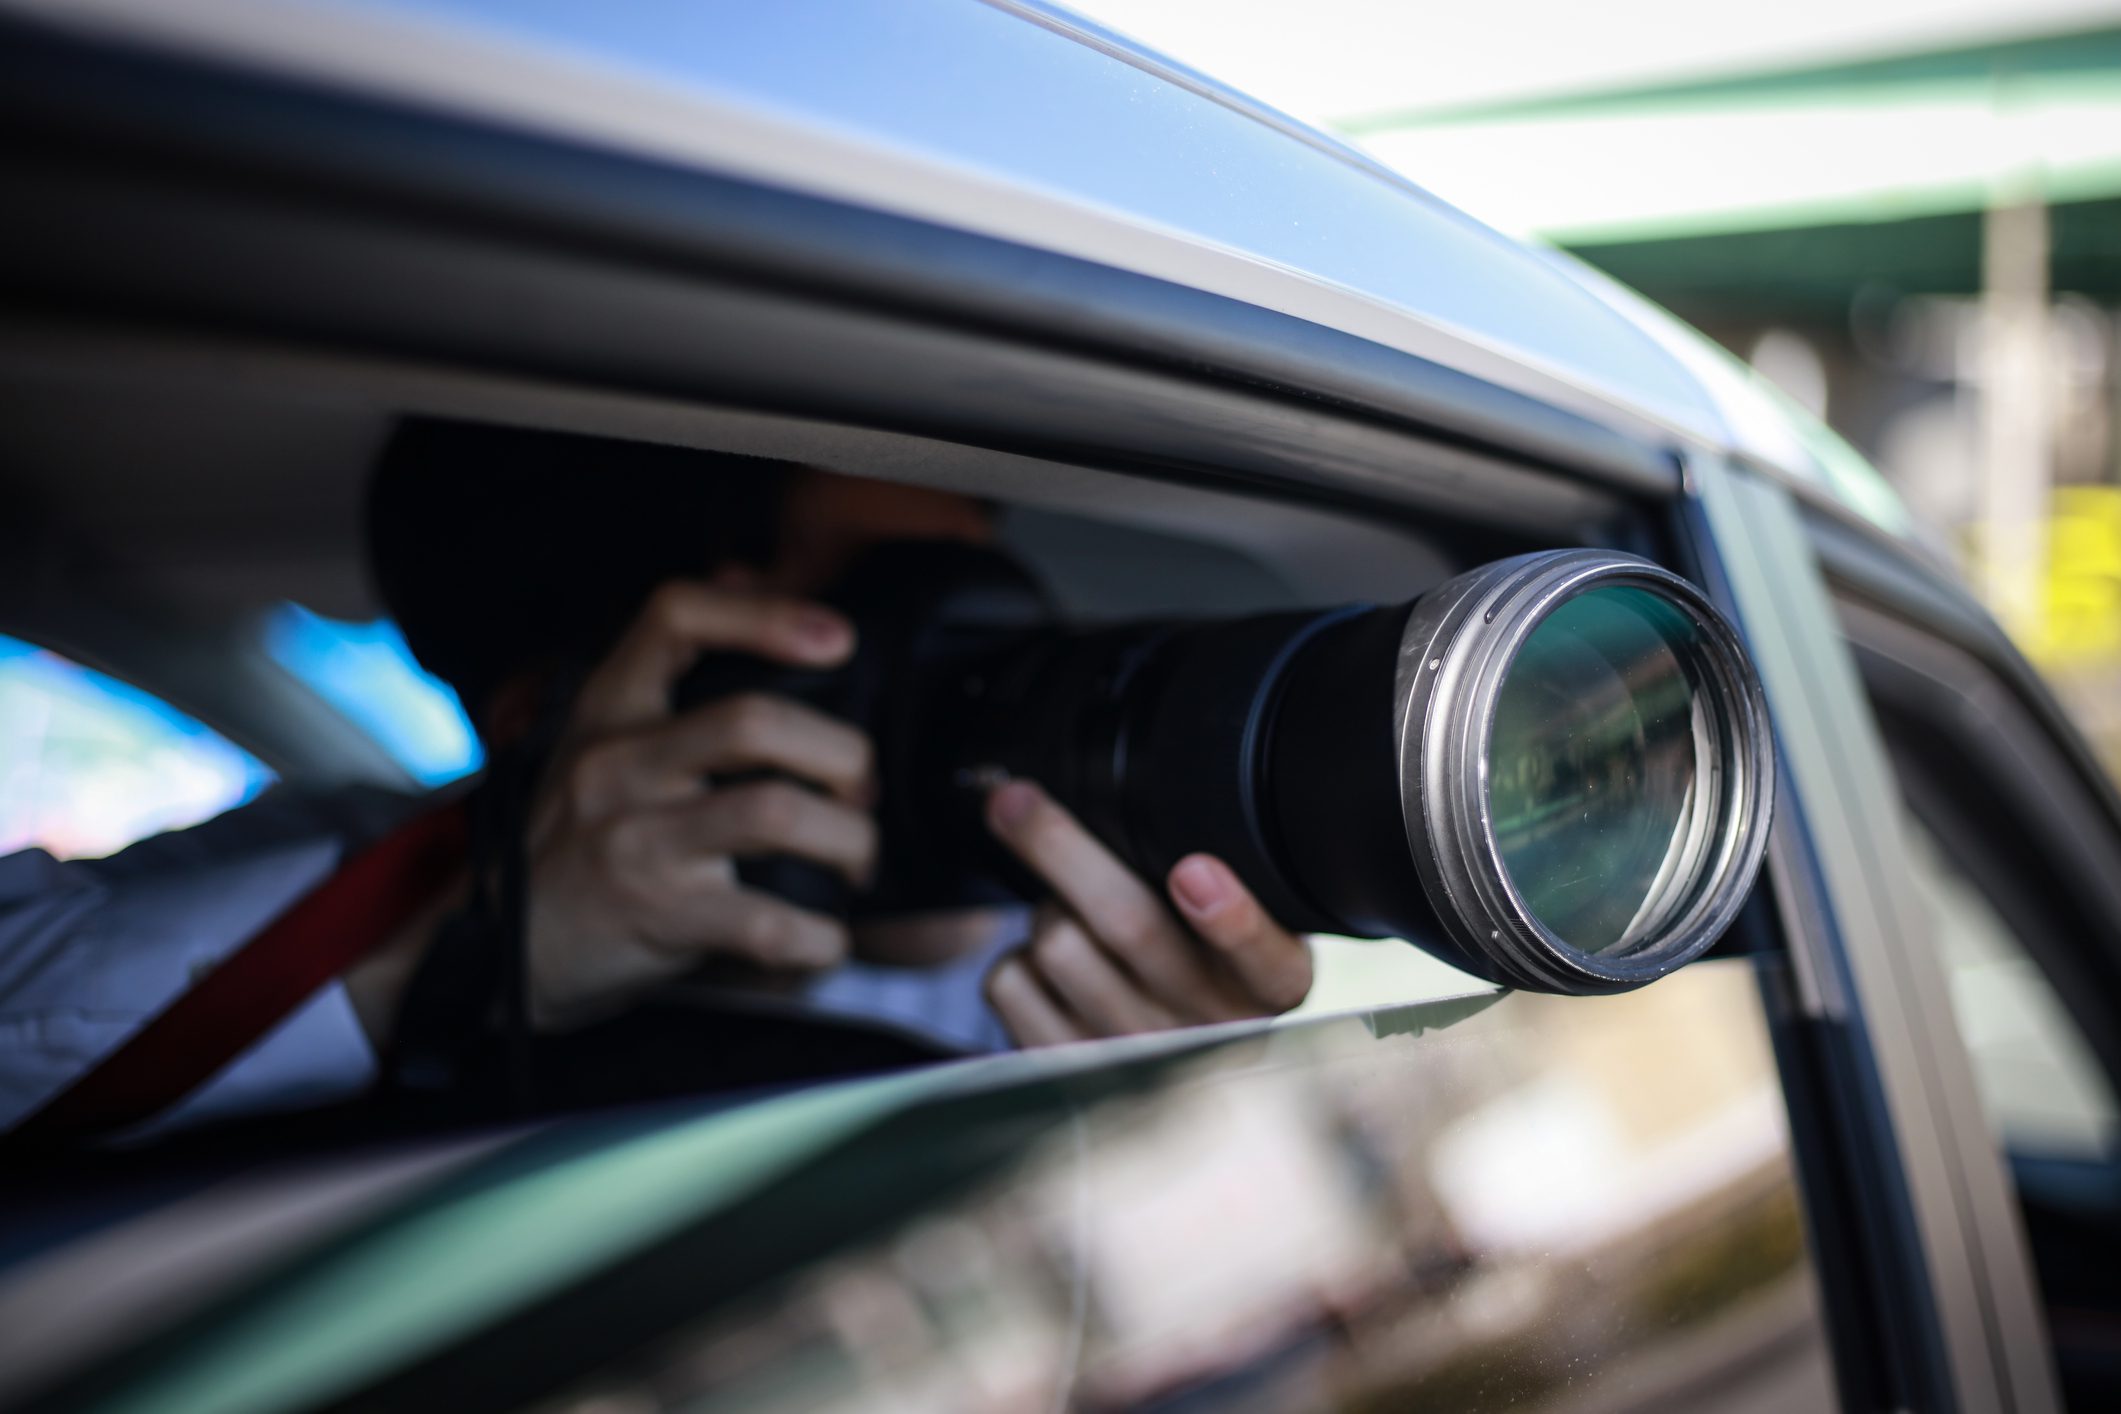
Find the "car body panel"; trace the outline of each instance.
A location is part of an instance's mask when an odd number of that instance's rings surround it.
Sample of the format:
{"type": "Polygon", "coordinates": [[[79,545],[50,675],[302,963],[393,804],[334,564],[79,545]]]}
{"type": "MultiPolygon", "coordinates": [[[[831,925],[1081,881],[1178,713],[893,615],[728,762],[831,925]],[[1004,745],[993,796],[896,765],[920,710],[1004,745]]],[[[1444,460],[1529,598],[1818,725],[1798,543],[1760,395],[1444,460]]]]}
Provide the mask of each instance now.
{"type": "Polygon", "coordinates": [[[1830,1377],[1762,1004],[1748,961],[1701,965],[1654,991],[1583,1001],[1515,994],[1442,999],[1387,1012],[994,1058],[726,1111],[567,1122],[482,1151],[345,1237],[312,1248],[138,1358],[78,1385],[64,1401],[107,1410],[240,1412],[341,1400],[402,1408],[441,1388],[479,1389],[483,1406],[620,1361],[602,1381],[649,1378],[732,1328],[773,1368],[707,1384],[735,1407],[871,1407],[910,1383],[947,1404],[1008,1379],[1014,1396],[1128,1407],[1215,1384],[1304,1408],[1329,1394],[1446,1398],[1479,1387],[1496,1400],[1540,1391],[1586,1407],[1679,1394],[1738,1400],[1767,1388],[1791,1406],[1826,1402],[1830,1377]],[[911,1369],[875,1370],[861,1325],[829,1329],[837,1357],[778,1334],[820,1288],[895,1286],[918,1308],[937,1279],[949,1286],[911,1369]],[[1662,1046],[1684,1046],[1698,1063],[1677,1069],[1653,1063],[1662,1046]],[[1014,1352],[1013,1375],[969,1373],[1000,1351],[1014,1352]],[[974,1249],[924,1268],[920,1248],[974,1249]]]}
{"type": "MultiPolygon", "coordinates": [[[[755,8],[740,18],[683,5],[596,7],[473,0],[203,0],[175,8],[144,0],[6,0],[5,6],[78,31],[117,35],[627,153],[720,172],[976,232],[1225,295],[1415,354],[1623,429],[1740,454],[1847,500],[1745,380],[1704,370],[1699,351],[1581,271],[1518,245],[1332,142],[1053,10],[964,0],[755,8]]],[[[1868,516],[1880,488],[1868,485],[1852,502],[1868,516]]]]}
{"type": "Polygon", "coordinates": [[[1899,795],[1851,654],[1835,626],[1826,585],[1795,504],[1784,487],[1735,467],[1696,468],[1707,554],[1747,635],[1776,719],[1787,787],[1776,829],[1807,833],[1809,849],[1778,851],[1769,875],[1786,902],[1793,957],[1803,978],[1800,1008],[1831,1029],[1860,1016],[1870,1070],[1885,1099],[1877,1121],[1898,1162],[1920,1281],[1932,1292],[1937,1329],[1924,1336],[1953,1368],[1952,1387],[1962,1408],[2055,1408],[2055,1379],[2022,1232],[2004,1164],[1979,1112],[1970,1065],[1951,1012],[1944,969],[1918,909],[1900,827],[1899,795]],[[1796,894],[1817,887],[1816,909],[1798,905],[1796,894]]]}

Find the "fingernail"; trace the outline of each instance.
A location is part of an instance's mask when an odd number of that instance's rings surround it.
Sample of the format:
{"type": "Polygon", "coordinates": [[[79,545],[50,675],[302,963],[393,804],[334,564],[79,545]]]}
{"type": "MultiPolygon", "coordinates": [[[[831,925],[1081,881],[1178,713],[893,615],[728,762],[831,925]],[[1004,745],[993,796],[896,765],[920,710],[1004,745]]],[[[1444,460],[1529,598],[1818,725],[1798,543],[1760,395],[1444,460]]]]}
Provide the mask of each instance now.
{"type": "Polygon", "coordinates": [[[1026,821],[1039,804],[1038,788],[1029,781],[1011,781],[995,789],[988,798],[988,811],[991,824],[998,830],[1005,833],[1012,832],[1026,821]]]}
{"type": "Polygon", "coordinates": [[[1171,872],[1170,883],[1180,903],[1191,912],[1207,917],[1218,911],[1234,896],[1234,881],[1225,866],[1208,856],[1196,855],[1181,861],[1171,872]]]}
{"type": "Polygon", "coordinates": [[[796,622],[796,633],[806,646],[822,652],[844,649],[852,639],[851,629],[844,619],[829,610],[814,608],[800,610],[796,622]]]}

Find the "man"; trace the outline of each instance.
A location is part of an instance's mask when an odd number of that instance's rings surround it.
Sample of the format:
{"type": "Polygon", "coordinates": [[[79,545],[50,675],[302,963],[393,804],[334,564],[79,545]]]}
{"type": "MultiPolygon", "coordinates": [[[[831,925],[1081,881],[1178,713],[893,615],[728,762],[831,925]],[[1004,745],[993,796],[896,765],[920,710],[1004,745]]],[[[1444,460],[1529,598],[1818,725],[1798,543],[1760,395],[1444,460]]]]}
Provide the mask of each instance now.
{"type": "MultiPolygon", "coordinates": [[[[737,861],[774,854],[816,862],[861,885],[877,859],[872,746],[856,729],[788,698],[748,693],[674,711],[673,686],[703,653],[740,653],[795,667],[832,668],[855,650],[853,626],[815,599],[863,548],[883,540],[991,539],[990,512],[971,498],[755,461],[547,434],[416,421],[400,429],[380,463],[371,504],[371,550],[380,586],[419,658],[457,689],[491,747],[524,740],[570,663],[586,663],[523,813],[523,1000],[531,1029],[560,1036],[611,1017],[704,966],[739,964],[764,977],[797,978],[815,1010],[900,1025],[951,1051],[1039,1045],[1282,1012],[1306,995],[1312,974],[1306,945],[1273,922],[1221,861],[1195,854],[1156,882],[1137,878],[1032,781],[1005,782],[987,798],[987,825],[1053,892],[1027,920],[988,910],[857,928],[743,884],[737,861]]],[[[0,871],[0,1098],[25,1114],[168,1003],[174,955],[193,973],[236,950],[272,916],[260,905],[217,910],[211,901],[240,895],[289,902],[322,882],[374,826],[332,827],[310,811],[282,832],[262,818],[287,805],[266,800],[256,830],[214,821],[192,849],[152,840],[100,865],[39,867],[46,886],[10,895],[0,871]],[[153,937],[125,892],[167,887],[170,871],[221,871],[221,881],[153,937]],[[107,1023],[52,1053],[51,1018],[91,992],[104,1001],[107,1023]],[[94,878],[101,905],[52,910],[66,870],[94,878]],[[136,989],[120,980],[129,968],[154,981],[136,989]],[[114,939],[105,918],[128,918],[114,939]]],[[[288,1016],[160,1122],[315,1103],[362,1089],[403,1034],[406,996],[437,963],[437,939],[472,891],[461,871],[288,1016]]]]}

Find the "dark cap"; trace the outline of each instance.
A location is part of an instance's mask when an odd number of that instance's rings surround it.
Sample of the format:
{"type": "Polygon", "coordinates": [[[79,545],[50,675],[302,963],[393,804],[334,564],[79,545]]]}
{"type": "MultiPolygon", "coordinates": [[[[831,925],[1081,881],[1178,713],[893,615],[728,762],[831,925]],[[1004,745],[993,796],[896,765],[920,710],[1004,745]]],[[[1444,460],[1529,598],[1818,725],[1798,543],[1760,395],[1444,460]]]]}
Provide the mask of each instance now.
{"type": "Polygon", "coordinates": [[[367,504],[368,549],[376,587],[421,664],[453,687],[476,720],[501,682],[528,667],[587,666],[605,653],[656,584],[677,576],[703,576],[730,560],[764,565],[772,559],[783,481],[794,465],[754,457],[414,417],[400,422],[378,458],[367,504]]]}

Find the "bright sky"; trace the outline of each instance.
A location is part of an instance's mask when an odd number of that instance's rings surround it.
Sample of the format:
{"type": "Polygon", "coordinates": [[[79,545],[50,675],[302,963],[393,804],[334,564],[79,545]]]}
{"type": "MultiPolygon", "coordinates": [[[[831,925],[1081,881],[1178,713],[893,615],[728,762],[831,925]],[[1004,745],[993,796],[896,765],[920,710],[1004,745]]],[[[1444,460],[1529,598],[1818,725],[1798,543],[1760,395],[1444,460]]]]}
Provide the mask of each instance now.
{"type": "MultiPolygon", "coordinates": [[[[1367,133],[1360,145],[1446,199],[1513,234],[1591,241],[1831,220],[1885,219],[1982,205],[2001,184],[2034,185],[2055,199],[2079,199],[2121,191],[2121,84],[2103,83],[2001,112],[1990,89],[1971,83],[1879,104],[1866,94],[1811,94],[1800,102],[1716,110],[1662,109],[1597,116],[1509,116],[1367,133]]],[[[2121,0],[1814,0],[1726,9],[1692,0],[1605,0],[1599,4],[1496,0],[1483,6],[1441,5],[1428,0],[1310,0],[1287,8],[1228,0],[1075,0],[1084,12],[1292,114],[1331,128],[1334,120],[1904,54],[2121,22],[2121,0]]]]}
{"type": "Polygon", "coordinates": [[[1073,8],[1296,116],[1319,122],[1405,107],[1433,107],[1936,48],[1960,43],[2067,30],[2121,19],[2121,0],[1780,0],[1731,7],[1695,0],[1495,0],[1470,5],[1421,0],[1305,0],[1281,5],[1255,0],[1066,0],[1073,8]]]}

